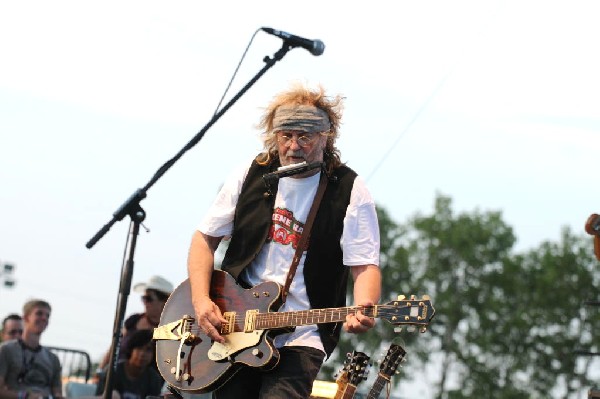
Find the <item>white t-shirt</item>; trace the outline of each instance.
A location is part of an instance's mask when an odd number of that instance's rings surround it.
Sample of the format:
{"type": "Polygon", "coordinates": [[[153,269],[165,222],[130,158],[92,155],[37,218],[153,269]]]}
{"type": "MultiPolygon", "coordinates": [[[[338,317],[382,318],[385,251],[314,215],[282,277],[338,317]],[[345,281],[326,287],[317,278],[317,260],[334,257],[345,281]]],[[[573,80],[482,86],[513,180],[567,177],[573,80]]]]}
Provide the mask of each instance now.
{"type": "MultiPolygon", "coordinates": [[[[284,286],[288,270],[294,255],[298,241],[318,187],[319,173],[306,178],[298,178],[286,177],[279,180],[272,221],[272,226],[266,243],[251,264],[243,270],[241,277],[253,286],[265,281],[274,281],[284,286]]],[[[354,182],[348,207],[345,215],[343,232],[340,243],[343,253],[343,263],[347,266],[356,266],[370,264],[379,265],[379,249],[380,243],[378,222],[374,202],[362,179],[358,175],[354,182]]],[[[234,171],[228,178],[198,229],[204,234],[215,237],[228,236],[232,235],[234,214],[238,198],[249,168],[247,164],[242,168],[234,171]]],[[[305,254],[303,254],[290,287],[286,302],[278,311],[293,311],[311,309],[306,290],[303,271],[305,254]]],[[[278,335],[275,340],[276,347],[289,346],[310,346],[325,352],[315,325],[298,326],[294,332],[278,335]]]]}

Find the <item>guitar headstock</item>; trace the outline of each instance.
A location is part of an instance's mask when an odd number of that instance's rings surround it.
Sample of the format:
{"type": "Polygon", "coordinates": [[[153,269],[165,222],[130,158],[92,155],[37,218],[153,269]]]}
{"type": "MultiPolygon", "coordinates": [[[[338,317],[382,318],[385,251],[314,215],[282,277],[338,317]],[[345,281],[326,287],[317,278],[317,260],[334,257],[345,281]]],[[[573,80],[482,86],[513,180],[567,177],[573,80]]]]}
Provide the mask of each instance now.
{"type": "Polygon", "coordinates": [[[363,352],[353,351],[352,353],[348,353],[346,360],[340,374],[338,381],[356,386],[362,381],[367,379],[367,377],[370,357],[363,352]]]}
{"type": "Polygon", "coordinates": [[[425,332],[435,313],[435,310],[428,295],[424,295],[419,299],[412,294],[408,300],[405,295],[399,295],[397,300],[378,306],[377,317],[384,319],[395,326],[400,326],[404,325],[420,327],[420,332],[425,332]]]}
{"type": "Polygon", "coordinates": [[[392,343],[381,363],[380,368],[380,374],[381,374],[389,378],[396,372],[399,365],[405,358],[406,352],[402,346],[392,343]]]}

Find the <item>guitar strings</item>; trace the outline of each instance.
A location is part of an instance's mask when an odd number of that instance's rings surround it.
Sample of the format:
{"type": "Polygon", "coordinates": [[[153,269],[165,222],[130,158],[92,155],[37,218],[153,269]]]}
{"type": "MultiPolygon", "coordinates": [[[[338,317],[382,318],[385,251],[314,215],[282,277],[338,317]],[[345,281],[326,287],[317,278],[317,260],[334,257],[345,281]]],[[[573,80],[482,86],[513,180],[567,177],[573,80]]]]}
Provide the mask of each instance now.
{"type": "MultiPolygon", "coordinates": [[[[288,321],[281,327],[285,327],[314,324],[314,319],[318,319],[325,318],[325,322],[328,322],[327,318],[337,314],[337,318],[330,320],[330,322],[343,321],[342,315],[353,314],[353,311],[362,311],[365,315],[370,316],[376,313],[378,318],[397,315],[399,309],[411,308],[413,306],[374,305],[372,306],[358,306],[343,308],[337,308],[315,309],[299,311],[285,312],[278,312],[256,313],[257,319],[255,324],[261,325],[270,322],[279,322],[288,321]],[[309,318],[313,322],[308,322],[309,318]]],[[[246,320],[245,314],[235,315],[233,319],[233,332],[244,330],[236,330],[236,327],[244,324],[246,320]]],[[[427,324],[426,321],[415,322],[411,316],[408,320],[387,320],[394,324],[427,324]]],[[[188,330],[193,333],[204,332],[195,324],[188,330]]]]}

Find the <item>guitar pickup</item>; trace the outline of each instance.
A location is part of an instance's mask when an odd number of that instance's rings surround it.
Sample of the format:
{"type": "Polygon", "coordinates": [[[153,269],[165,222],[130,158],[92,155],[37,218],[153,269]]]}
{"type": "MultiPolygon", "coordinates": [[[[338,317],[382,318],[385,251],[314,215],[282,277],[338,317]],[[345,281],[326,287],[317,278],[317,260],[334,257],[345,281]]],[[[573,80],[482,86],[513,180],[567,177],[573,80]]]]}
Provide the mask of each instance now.
{"type": "Polygon", "coordinates": [[[251,332],[255,330],[255,326],[256,316],[259,312],[259,310],[257,309],[253,309],[251,310],[247,310],[245,319],[244,332],[249,333],[247,332],[251,332]]]}
{"type": "Polygon", "coordinates": [[[184,338],[187,340],[193,339],[193,335],[191,333],[191,328],[195,320],[195,319],[185,314],[181,319],[158,327],[153,329],[153,340],[180,340],[184,338]]]}

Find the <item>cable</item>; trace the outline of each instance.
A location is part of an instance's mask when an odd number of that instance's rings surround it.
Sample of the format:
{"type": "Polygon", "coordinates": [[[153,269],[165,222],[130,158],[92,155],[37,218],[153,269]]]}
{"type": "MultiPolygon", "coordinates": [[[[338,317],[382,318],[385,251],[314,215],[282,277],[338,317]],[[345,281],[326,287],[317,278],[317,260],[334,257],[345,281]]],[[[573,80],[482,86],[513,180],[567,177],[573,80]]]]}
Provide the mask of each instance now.
{"type": "Polygon", "coordinates": [[[380,159],[366,179],[367,182],[372,178],[377,171],[387,158],[392,152],[400,140],[403,136],[410,128],[421,114],[433,98],[441,88],[448,78],[453,70],[452,68],[441,81],[418,110],[412,119],[405,128],[401,132],[398,136],[394,142],[387,151],[380,159]]]}
{"type": "Polygon", "coordinates": [[[251,38],[238,64],[220,100],[215,110],[214,114],[215,116],[218,112],[220,107],[227,93],[231,86],[236,75],[254,39],[256,35],[261,29],[257,29],[251,38]]]}
{"type": "MultiPolygon", "coordinates": [[[[366,179],[365,181],[368,182],[372,178],[394,149],[400,140],[410,128],[428,105],[433,98],[445,83],[452,73],[458,62],[457,60],[447,74],[446,74],[419,109],[407,126],[402,130],[396,139],[386,152],[385,152],[366,179]]],[[[489,20],[491,21],[497,17],[499,11],[496,9],[494,13],[491,15],[489,20]]],[[[484,25],[484,31],[489,30],[493,23],[488,23],[484,25]]],[[[476,37],[480,37],[480,35],[475,36],[476,37]]],[[[500,7],[501,3],[497,6],[500,7]]]]}

